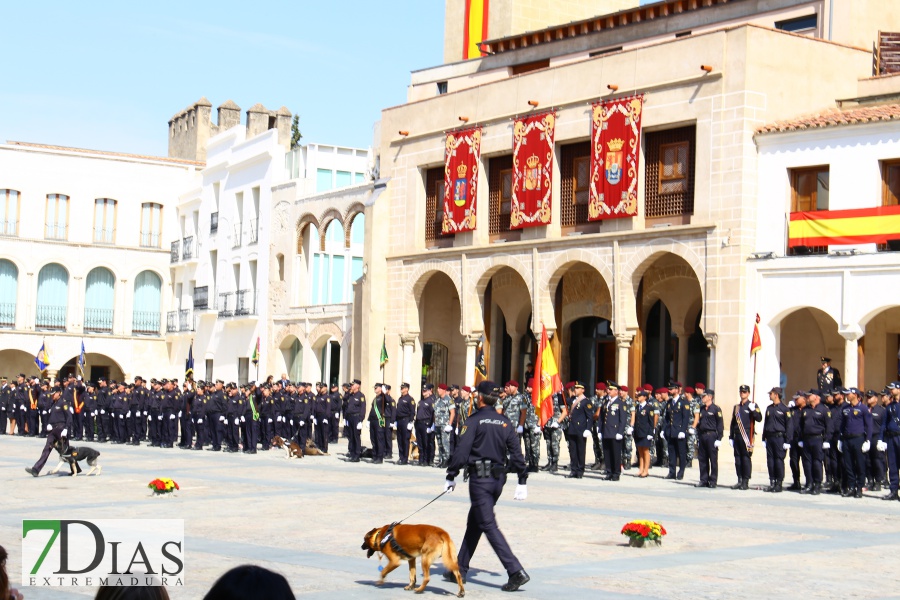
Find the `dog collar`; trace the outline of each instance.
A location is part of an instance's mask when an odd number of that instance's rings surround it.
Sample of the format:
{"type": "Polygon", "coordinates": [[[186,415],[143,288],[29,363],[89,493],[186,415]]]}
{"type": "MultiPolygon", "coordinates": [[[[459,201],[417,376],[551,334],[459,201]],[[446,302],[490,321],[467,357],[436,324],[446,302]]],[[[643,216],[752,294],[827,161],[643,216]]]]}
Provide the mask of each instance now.
{"type": "Polygon", "coordinates": [[[403,550],[403,549],[396,540],[393,532],[394,528],[398,523],[395,522],[391,524],[378,544],[379,548],[383,551],[386,545],[390,545],[392,550],[403,559],[408,560],[414,559],[412,556],[403,550]]]}

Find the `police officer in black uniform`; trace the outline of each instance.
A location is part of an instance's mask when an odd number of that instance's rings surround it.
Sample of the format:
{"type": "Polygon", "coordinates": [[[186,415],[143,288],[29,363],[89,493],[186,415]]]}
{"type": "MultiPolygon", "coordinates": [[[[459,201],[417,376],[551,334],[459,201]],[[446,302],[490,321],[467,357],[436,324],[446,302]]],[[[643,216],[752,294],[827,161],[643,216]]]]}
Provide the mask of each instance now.
{"type": "Polygon", "coordinates": [[[324,452],[328,452],[328,445],[331,437],[330,430],[331,420],[330,399],[328,395],[328,388],[323,382],[319,382],[316,387],[318,392],[315,398],[314,421],[315,426],[314,441],[317,447],[324,452]]]}
{"type": "Polygon", "coordinates": [[[360,462],[361,448],[361,432],[363,425],[363,419],[365,414],[366,402],[365,396],[360,390],[361,383],[359,379],[354,379],[351,383],[350,392],[347,398],[347,405],[344,412],[348,427],[348,452],[349,462],[360,462]]]}
{"type": "Polygon", "coordinates": [[[42,454],[34,466],[24,470],[36,478],[48,459],[54,444],[59,443],[63,452],[67,447],[67,436],[73,425],[72,415],[74,411],[71,406],[61,399],[61,389],[55,388],[52,393],[53,403],[50,410],[46,427],[48,434],[42,454]]]}
{"type": "MultiPolygon", "coordinates": [[[[868,488],[875,492],[881,492],[885,477],[885,453],[878,443],[879,436],[886,412],[885,406],[881,404],[878,393],[874,390],[868,390],[866,401],[872,417],[872,428],[873,434],[872,443],[873,447],[868,453],[867,468],[868,488]]],[[[890,396],[890,390],[884,389],[883,396],[890,396]]]]}
{"type": "Polygon", "coordinates": [[[415,423],[415,430],[419,451],[419,466],[431,465],[433,461],[434,449],[434,438],[432,434],[434,427],[434,399],[433,395],[434,384],[428,383],[423,386],[422,397],[416,406],[415,423]]]}
{"type": "Polygon", "coordinates": [[[569,421],[566,431],[566,435],[570,456],[570,473],[565,477],[579,479],[583,477],[585,466],[586,443],[591,434],[596,407],[584,394],[584,384],[578,381],[571,382],[570,387],[574,392],[575,396],[571,402],[569,412],[569,421]]]}
{"type": "MultiPolygon", "coordinates": [[[[900,488],[900,398],[892,393],[889,396],[881,429],[878,435],[878,446],[885,451],[888,469],[890,493],[882,498],[886,500],[900,500],[898,492],[900,488]]],[[[888,390],[892,392],[900,386],[900,382],[893,382],[888,385],[888,390]]]]}
{"type": "Polygon", "coordinates": [[[762,415],[756,403],[750,400],[749,396],[751,391],[749,385],[741,385],[739,389],[740,401],[735,407],[732,417],[729,438],[734,450],[735,466],[738,482],[731,489],[749,490],[749,482],[752,472],[752,463],[751,459],[754,442],[755,433],[754,429],[755,423],[762,421],[762,415]]]}
{"type": "Polygon", "coordinates": [[[847,478],[847,489],[841,494],[846,497],[862,498],[862,489],[865,483],[866,465],[866,455],[870,450],[872,434],[872,423],[871,414],[868,409],[860,400],[861,391],[854,387],[842,390],[848,401],[842,409],[841,428],[839,445],[843,456],[844,468],[847,478]]]}
{"type": "Polygon", "coordinates": [[[721,409],[714,402],[715,393],[713,389],[706,389],[701,401],[701,406],[697,429],[698,433],[698,452],[700,480],[696,487],[716,488],[718,473],[718,452],[724,432],[724,422],[721,409]]]}
{"type": "Polygon", "coordinates": [[[830,445],[828,441],[832,436],[833,423],[828,410],[821,402],[821,390],[811,389],[807,394],[809,404],[804,408],[800,415],[801,440],[797,444],[803,449],[805,456],[804,462],[808,462],[810,470],[807,474],[806,485],[799,493],[817,495],[822,492],[822,486],[824,451],[829,449],[830,445]]]}
{"type": "Polygon", "coordinates": [[[668,446],[668,465],[669,469],[666,479],[683,480],[687,459],[687,433],[693,422],[693,415],[690,403],[683,395],[678,394],[678,390],[681,386],[679,382],[671,381],[668,385],[668,391],[670,398],[665,413],[666,422],[663,430],[668,446]]]}
{"type": "Polygon", "coordinates": [[[786,452],[791,446],[791,441],[794,435],[794,421],[792,417],[792,412],[783,402],[783,388],[774,386],[769,392],[769,396],[772,403],[766,409],[763,432],[761,439],[766,450],[768,471],[770,484],[764,491],[768,492],[779,493],[783,491],[784,463],[786,452]]]}
{"type": "Polygon", "coordinates": [[[207,430],[211,444],[209,451],[221,451],[221,446],[224,436],[224,413],[226,404],[223,379],[216,380],[214,389],[211,394],[206,409],[206,418],[207,430]]]}
{"type": "MultiPolygon", "coordinates": [[[[625,404],[620,396],[611,393],[601,409],[600,421],[598,425],[605,459],[606,473],[604,480],[609,481],[619,481],[621,472],[621,460],[624,436],[626,432],[626,428],[630,426],[630,416],[626,410],[625,404]]],[[[610,389],[623,390],[628,391],[625,387],[621,387],[613,382],[606,382],[610,389]]]]}
{"type": "MultiPolygon", "coordinates": [[[[502,492],[506,479],[507,466],[504,462],[509,455],[512,469],[518,473],[518,485],[514,496],[515,500],[525,500],[527,496],[527,468],[516,433],[515,425],[494,409],[500,391],[498,386],[490,381],[483,381],[478,386],[478,411],[469,417],[460,434],[457,446],[451,457],[446,477],[445,491],[451,491],[456,487],[455,479],[462,469],[468,474],[471,505],[467,521],[466,531],[458,553],[459,570],[464,582],[470,565],[470,560],[483,533],[509,575],[508,582],[500,588],[504,591],[514,591],[531,580],[513,553],[498,526],[493,509],[502,492]]],[[[453,574],[447,571],[443,578],[455,581],[453,574]]]]}
{"type": "Polygon", "coordinates": [[[843,385],[841,375],[839,371],[831,366],[831,357],[823,356],[819,358],[822,365],[817,372],[817,385],[819,390],[826,393],[831,392],[836,389],[842,389],[843,385]]]}
{"type": "Polygon", "coordinates": [[[385,425],[383,433],[383,444],[384,450],[383,455],[385,459],[393,459],[393,434],[397,427],[396,422],[396,404],[390,393],[391,389],[391,385],[383,384],[383,394],[385,425]]]}
{"type": "Polygon", "coordinates": [[[331,385],[330,391],[328,395],[329,401],[330,416],[328,417],[329,421],[329,443],[337,443],[340,430],[340,415],[342,408],[342,396],[339,390],[338,384],[336,382],[331,385]]]}
{"type": "Polygon", "coordinates": [[[396,426],[399,460],[397,464],[404,465],[408,464],[408,456],[411,434],[414,424],[416,408],[414,399],[409,394],[410,385],[404,381],[400,387],[401,396],[397,399],[396,416],[396,426]]]}

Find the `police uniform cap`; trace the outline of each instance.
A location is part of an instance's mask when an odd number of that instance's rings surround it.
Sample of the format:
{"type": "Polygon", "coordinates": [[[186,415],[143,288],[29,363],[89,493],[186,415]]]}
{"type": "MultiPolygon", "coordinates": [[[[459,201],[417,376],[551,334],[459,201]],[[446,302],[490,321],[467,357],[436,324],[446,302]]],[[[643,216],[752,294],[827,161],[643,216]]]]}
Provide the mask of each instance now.
{"type": "Polygon", "coordinates": [[[667,385],[668,390],[669,389],[675,389],[683,386],[680,382],[674,380],[670,380],[667,385]]]}
{"type": "Polygon", "coordinates": [[[827,363],[831,363],[832,361],[833,360],[829,357],[825,356],[821,356],[820,358],[820,362],[827,363]]]}
{"type": "Polygon", "coordinates": [[[684,386],[684,392],[687,393],[693,394],[695,393],[695,389],[694,388],[690,386],[686,386],[685,388],[684,386]]]}
{"type": "Polygon", "coordinates": [[[822,390],[811,388],[811,389],[807,391],[807,396],[814,395],[818,396],[822,396],[823,394],[822,390]]]}
{"type": "Polygon", "coordinates": [[[783,389],[780,387],[778,387],[777,386],[772,388],[769,392],[769,393],[773,393],[773,392],[780,396],[784,395],[783,394],[783,389]]]}
{"type": "Polygon", "coordinates": [[[639,389],[641,390],[638,390],[636,395],[639,397],[648,397],[649,395],[648,391],[643,389],[639,389]]]}
{"type": "Polygon", "coordinates": [[[400,386],[401,389],[408,389],[410,388],[410,384],[406,382],[402,382],[400,386]]]}
{"type": "Polygon", "coordinates": [[[870,390],[867,390],[866,395],[868,397],[874,397],[878,396],[878,392],[872,389],[868,389],[870,390]]]}
{"type": "Polygon", "coordinates": [[[349,388],[350,386],[350,384],[348,383],[343,383],[342,386],[344,388],[349,388]]]}
{"type": "Polygon", "coordinates": [[[389,391],[390,389],[391,391],[391,385],[389,384],[384,384],[383,386],[385,390],[389,391]]]}
{"type": "Polygon", "coordinates": [[[514,380],[510,379],[512,380],[507,381],[504,387],[514,387],[518,388],[520,386],[519,385],[518,381],[514,380]]]}
{"type": "Polygon", "coordinates": [[[361,381],[358,379],[355,379],[351,381],[352,384],[361,385],[361,381]]]}
{"type": "Polygon", "coordinates": [[[715,395],[715,391],[712,389],[705,389],[704,394],[704,395],[708,395],[712,397],[716,396],[715,395]]]}
{"type": "Polygon", "coordinates": [[[793,396],[793,398],[807,397],[808,396],[807,392],[806,392],[802,390],[798,390],[793,396]]]}
{"type": "Polygon", "coordinates": [[[583,383],[582,382],[575,380],[577,381],[573,381],[573,387],[577,389],[584,389],[585,387],[583,383]]]}
{"type": "Polygon", "coordinates": [[[748,392],[750,391],[750,387],[748,385],[744,384],[739,387],[739,392],[748,392]]]}
{"type": "Polygon", "coordinates": [[[423,385],[423,391],[429,391],[434,389],[434,385],[431,383],[425,383],[427,384],[423,385]]]}
{"type": "Polygon", "coordinates": [[[646,383],[642,386],[641,386],[643,390],[650,392],[654,392],[654,388],[652,384],[646,383]]]}
{"type": "Polygon", "coordinates": [[[217,384],[223,384],[224,386],[224,381],[222,379],[218,379],[214,382],[217,384]]]}
{"type": "Polygon", "coordinates": [[[134,379],[136,383],[139,380],[144,381],[144,379],[140,376],[135,376],[134,379]]]}
{"type": "Polygon", "coordinates": [[[458,390],[460,389],[459,385],[455,384],[451,384],[450,387],[451,390],[458,390]]]}
{"type": "Polygon", "coordinates": [[[900,383],[896,382],[889,382],[891,383],[887,384],[886,389],[896,389],[900,387],[900,383]]]}
{"type": "Polygon", "coordinates": [[[884,395],[890,395],[891,391],[891,389],[889,385],[885,387],[880,394],[884,395]]]}
{"type": "Polygon", "coordinates": [[[851,394],[851,393],[856,395],[860,397],[861,393],[859,389],[855,387],[847,387],[849,388],[845,388],[840,392],[843,394],[851,394]]]}
{"type": "MultiPolygon", "coordinates": [[[[477,387],[477,392],[482,395],[495,396],[499,394],[500,390],[496,383],[492,381],[486,380],[479,383],[477,387]]],[[[425,385],[431,385],[430,383],[425,385]]]]}
{"type": "Polygon", "coordinates": [[[617,382],[611,380],[607,380],[606,384],[608,388],[612,388],[619,389],[619,386],[617,382]]]}
{"type": "Polygon", "coordinates": [[[378,383],[374,384],[375,389],[376,388],[381,388],[379,387],[383,386],[383,383],[378,383]]]}
{"type": "Polygon", "coordinates": [[[322,382],[318,382],[317,385],[319,387],[327,387],[326,383],[322,382]]]}

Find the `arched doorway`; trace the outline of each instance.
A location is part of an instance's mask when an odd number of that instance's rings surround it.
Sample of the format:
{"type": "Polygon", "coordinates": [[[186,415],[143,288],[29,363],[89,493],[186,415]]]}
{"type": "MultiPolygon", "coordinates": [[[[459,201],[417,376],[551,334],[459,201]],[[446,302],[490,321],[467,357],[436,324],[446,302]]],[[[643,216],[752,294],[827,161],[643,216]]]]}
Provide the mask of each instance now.
{"type": "Polygon", "coordinates": [[[38,374],[38,370],[34,361],[35,355],[32,353],[15,349],[0,350],[0,365],[3,365],[3,370],[1,374],[6,376],[13,381],[20,372],[26,375],[38,374]]]}
{"type": "Polygon", "coordinates": [[[296,336],[290,335],[284,339],[279,348],[283,359],[283,372],[288,373],[288,379],[292,381],[298,381],[302,378],[303,352],[303,347],[299,339],[296,336]]]}
{"type": "MultiPolygon", "coordinates": [[[[85,380],[96,382],[97,379],[102,377],[108,380],[123,381],[125,374],[121,367],[115,360],[105,354],[85,352],[85,380]]],[[[80,375],[78,367],[78,356],[74,356],[61,366],[58,373],[59,378],[66,378],[69,374],[80,375]]],[[[136,375],[142,375],[139,371],[136,375]]]]}
{"type": "Polygon", "coordinates": [[[444,272],[433,272],[422,290],[418,303],[419,329],[423,349],[421,371],[426,381],[437,383],[463,383],[465,379],[466,348],[464,338],[460,332],[461,314],[459,294],[452,280],[444,272]],[[435,380],[439,376],[443,381],[435,380]]]}
{"type": "Polygon", "coordinates": [[[535,352],[534,339],[531,322],[532,309],[530,292],[525,281],[519,273],[511,267],[503,266],[490,274],[483,297],[483,315],[486,339],[485,358],[488,370],[488,378],[498,382],[504,382],[510,379],[519,380],[523,390],[526,365],[531,362],[535,352]]]}
{"type": "Polygon", "coordinates": [[[339,340],[330,335],[320,337],[313,345],[312,350],[317,362],[315,374],[315,379],[330,384],[335,383],[339,383],[341,358],[341,345],[339,340]]]}
{"type": "Polygon", "coordinates": [[[569,328],[568,337],[569,341],[567,353],[568,357],[567,379],[581,381],[589,383],[616,378],[616,340],[611,328],[611,322],[607,319],[596,317],[583,317],[572,322],[569,328]]]}
{"type": "Polygon", "coordinates": [[[900,307],[886,307],[866,322],[861,324],[864,328],[864,336],[859,339],[859,370],[857,387],[880,390],[889,382],[900,379],[900,307]]]}
{"type": "Polygon", "coordinates": [[[838,333],[838,325],[831,316],[818,308],[802,307],[788,314],[780,323],[779,355],[783,373],[787,376],[788,390],[807,389],[817,386],[816,373],[821,366],[820,357],[825,356],[832,358],[832,366],[843,373],[845,372],[844,357],[845,341],[838,333]]]}

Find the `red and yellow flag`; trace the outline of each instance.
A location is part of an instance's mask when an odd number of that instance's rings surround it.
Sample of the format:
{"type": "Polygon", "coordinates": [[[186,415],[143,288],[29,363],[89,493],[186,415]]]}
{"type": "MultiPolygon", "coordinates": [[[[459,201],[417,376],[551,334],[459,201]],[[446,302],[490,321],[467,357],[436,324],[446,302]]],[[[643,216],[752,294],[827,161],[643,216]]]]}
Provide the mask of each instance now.
{"type": "Polygon", "coordinates": [[[890,240],[900,239],[900,206],[883,206],[870,208],[803,212],[791,213],[788,232],[789,238],[788,247],[807,246],[848,245],[870,243],[884,243],[890,240]]]}
{"type": "Polygon", "coordinates": [[[758,313],[756,315],[752,336],[751,343],[750,354],[753,355],[761,349],[762,345],[759,330],[760,317],[758,313]]]}
{"type": "Polygon", "coordinates": [[[463,59],[480,58],[483,54],[478,44],[487,38],[489,0],[465,0],[465,16],[463,36],[463,59]]]}
{"type": "Polygon", "coordinates": [[[552,417],[553,413],[552,396],[563,388],[554,356],[548,340],[546,329],[542,324],[542,330],[540,342],[538,346],[535,376],[536,380],[532,393],[532,400],[542,428],[552,417]]]}

